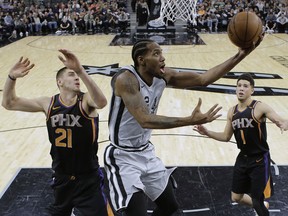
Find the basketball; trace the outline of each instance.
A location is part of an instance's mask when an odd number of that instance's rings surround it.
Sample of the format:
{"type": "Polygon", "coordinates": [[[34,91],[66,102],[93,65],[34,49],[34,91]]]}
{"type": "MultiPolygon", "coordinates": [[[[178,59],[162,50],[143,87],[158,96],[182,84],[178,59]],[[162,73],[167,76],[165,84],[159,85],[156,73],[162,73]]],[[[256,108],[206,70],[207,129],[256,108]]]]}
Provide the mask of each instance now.
{"type": "Polygon", "coordinates": [[[258,41],[259,37],[262,33],[263,28],[261,19],[254,13],[252,12],[239,12],[239,13],[234,16],[233,16],[228,25],[227,31],[228,35],[229,38],[232,43],[238,47],[242,48],[246,48],[250,47],[253,43],[258,41]]]}

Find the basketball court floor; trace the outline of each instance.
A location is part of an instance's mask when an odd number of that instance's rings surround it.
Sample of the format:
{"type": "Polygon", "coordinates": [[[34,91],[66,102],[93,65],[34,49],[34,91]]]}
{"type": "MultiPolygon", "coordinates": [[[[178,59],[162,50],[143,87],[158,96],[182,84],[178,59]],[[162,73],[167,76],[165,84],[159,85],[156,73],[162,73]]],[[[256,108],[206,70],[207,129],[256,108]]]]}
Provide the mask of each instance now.
{"type": "MultiPolygon", "coordinates": [[[[151,141],[155,145],[156,153],[163,161],[167,167],[178,166],[175,176],[178,186],[176,194],[181,210],[176,215],[202,216],[227,215],[256,215],[251,209],[232,203],[230,199],[230,189],[233,165],[239,151],[236,146],[234,138],[228,143],[223,143],[201,136],[194,131],[192,126],[166,130],[154,130],[151,141]]],[[[0,106],[0,199],[0,215],[11,216],[31,216],[46,215],[45,208],[53,198],[52,192],[49,186],[51,173],[50,145],[45,124],[45,116],[41,113],[29,113],[8,111],[0,106]]],[[[2,91],[9,70],[21,56],[28,57],[36,65],[27,77],[17,80],[16,90],[18,95],[25,97],[51,96],[59,92],[55,80],[56,71],[63,66],[58,59],[58,49],[63,48],[70,49],[77,55],[87,71],[102,89],[109,100],[111,93],[110,84],[111,76],[116,73],[120,67],[131,64],[131,41],[122,37],[115,38],[115,35],[93,35],[71,36],[62,36],[28,37],[0,48],[0,98],[2,102],[2,91]]],[[[223,130],[226,122],[226,115],[229,108],[237,103],[234,91],[237,76],[241,73],[248,72],[254,76],[256,84],[254,98],[265,102],[285,118],[288,118],[288,34],[268,34],[264,39],[260,46],[228,74],[208,87],[182,90],[169,88],[165,89],[157,114],[173,116],[186,116],[190,114],[197,103],[199,97],[203,98],[202,110],[207,111],[213,104],[218,103],[223,107],[221,111],[222,117],[206,126],[217,131],[223,130]]],[[[166,65],[181,71],[196,71],[200,73],[222,62],[236,54],[237,49],[229,40],[227,34],[200,34],[189,43],[175,44],[171,39],[169,43],[163,43],[162,47],[166,61],[166,65]]],[[[270,200],[270,215],[281,216],[288,216],[288,194],[287,190],[288,176],[288,132],[281,133],[277,127],[268,121],[268,140],[273,161],[272,170],[275,186],[275,194],[270,200]]],[[[99,158],[101,167],[103,165],[103,153],[108,141],[108,129],[107,125],[109,104],[100,111],[99,158]]],[[[149,200],[149,214],[154,206],[149,200]]],[[[82,91],[86,90],[82,84],[82,91]]]]}

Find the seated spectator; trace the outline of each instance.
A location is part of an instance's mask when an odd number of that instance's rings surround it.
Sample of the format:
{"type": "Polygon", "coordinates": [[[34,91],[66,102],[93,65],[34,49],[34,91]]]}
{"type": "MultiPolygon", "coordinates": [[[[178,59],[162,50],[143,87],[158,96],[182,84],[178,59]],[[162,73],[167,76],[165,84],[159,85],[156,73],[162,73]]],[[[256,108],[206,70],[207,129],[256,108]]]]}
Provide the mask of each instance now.
{"type": "Polygon", "coordinates": [[[82,34],[86,33],[86,27],[85,22],[83,18],[83,16],[78,13],[76,13],[76,15],[74,19],[75,21],[76,32],[82,34]]]}
{"type": "Polygon", "coordinates": [[[96,33],[100,33],[102,31],[103,27],[103,23],[101,19],[99,14],[96,14],[94,22],[94,29],[96,33]]]}
{"type": "Polygon", "coordinates": [[[205,19],[205,15],[197,17],[197,27],[198,31],[202,31],[201,32],[204,30],[205,32],[209,32],[209,27],[207,25],[207,20],[205,19]]]}
{"type": "Polygon", "coordinates": [[[55,33],[58,28],[57,17],[58,15],[57,14],[53,12],[52,8],[49,8],[47,19],[48,23],[48,26],[51,33],[55,33]]]}
{"type": "Polygon", "coordinates": [[[42,34],[46,35],[47,34],[49,33],[50,29],[48,25],[48,14],[46,11],[45,14],[41,13],[39,13],[40,23],[41,21],[41,30],[42,34]]]}
{"type": "Polygon", "coordinates": [[[207,19],[207,25],[209,29],[210,34],[214,28],[215,33],[216,32],[218,31],[218,19],[214,12],[212,11],[211,10],[208,14],[207,19]]]}
{"type": "Polygon", "coordinates": [[[284,13],[280,13],[282,14],[277,18],[276,23],[277,21],[277,25],[278,33],[285,33],[286,29],[288,32],[288,18],[286,17],[285,17],[284,13]]]}
{"type": "Polygon", "coordinates": [[[40,18],[38,14],[39,13],[34,12],[33,15],[35,26],[35,34],[37,35],[41,34],[42,28],[42,26],[40,18]]]}
{"type": "Polygon", "coordinates": [[[14,21],[14,25],[15,25],[14,29],[16,32],[16,38],[19,38],[24,36],[25,35],[26,37],[27,26],[26,26],[24,21],[22,17],[19,16],[21,15],[17,15],[14,21]]]}
{"type": "Polygon", "coordinates": [[[8,30],[12,32],[14,28],[14,20],[10,13],[8,12],[7,12],[5,17],[4,18],[4,24],[7,28],[8,30]]]}
{"type": "Polygon", "coordinates": [[[119,26],[121,33],[125,33],[128,25],[128,22],[129,18],[127,13],[122,9],[121,11],[120,9],[120,13],[118,17],[119,25],[119,26]]]}
{"type": "Polygon", "coordinates": [[[94,10],[88,10],[84,17],[84,19],[86,27],[86,32],[91,31],[93,31],[94,17],[94,10]]]}
{"type": "Polygon", "coordinates": [[[13,30],[12,33],[8,39],[10,42],[13,42],[17,40],[17,34],[16,30],[13,30]]]}
{"type": "Polygon", "coordinates": [[[63,33],[71,33],[73,28],[72,27],[72,23],[65,17],[61,20],[60,25],[60,31],[63,33]]]}
{"type": "Polygon", "coordinates": [[[276,27],[276,23],[270,20],[268,20],[267,22],[266,20],[265,28],[265,32],[269,34],[275,33],[276,27]]]}
{"type": "Polygon", "coordinates": [[[116,30],[117,26],[118,28],[119,21],[118,16],[117,16],[109,10],[107,13],[108,25],[109,31],[111,31],[112,29],[112,31],[116,30]]]}
{"type": "Polygon", "coordinates": [[[35,29],[35,23],[33,15],[33,13],[34,12],[30,11],[27,17],[28,24],[27,27],[28,25],[28,30],[30,35],[34,35],[35,29]]]}
{"type": "Polygon", "coordinates": [[[276,17],[273,12],[270,11],[267,16],[266,18],[265,31],[266,32],[269,34],[271,34],[275,32],[277,24],[276,26],[276,17]]]}

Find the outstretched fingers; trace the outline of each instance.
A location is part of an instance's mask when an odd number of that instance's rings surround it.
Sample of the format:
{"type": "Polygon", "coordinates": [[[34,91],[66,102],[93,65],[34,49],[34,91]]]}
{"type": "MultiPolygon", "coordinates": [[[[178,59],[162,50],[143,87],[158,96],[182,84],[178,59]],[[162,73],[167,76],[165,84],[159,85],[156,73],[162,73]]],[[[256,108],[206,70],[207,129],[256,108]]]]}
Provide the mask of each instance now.
{"type": "MultiPolygon", "coordinates": [[[[70,52],[68,50],[64,49],[59,49],[58,51],[63,54],[67,59],[70,52]]],[[[59,55],[58,57],[60,61],[62,61],[63,63],[67,60],[63,58],[63,57],[59,55]]]]}
{"type": "Polygon", "coordinates": [[[209,122],[213,121],[221,116],[222,116],[222,114],[218,114],[218,112],[222,109],[221,105],[219,108],[218,105],[219,104],[215,104],[215,105],[211,107],[207,113],[208,115],[208,120],[209,122]]]}
{"type": "Polygon", "coordinates": [[[200,98],[199,97],[198,102],[194,110],[200,110],[200,108],[202,104],[202,99],[200,98]]]}
{"type": "Polygon", "coordinates": [[[30,65],[27,67],[27,69],[28,71],[32,69],[35,65],[34,63],[30,65]]]}
{"type": "Polygon", "coordinates": [[[58,57],[60,61],[64,63],[66,61],[63,57],[59,55],[58,57]]]}

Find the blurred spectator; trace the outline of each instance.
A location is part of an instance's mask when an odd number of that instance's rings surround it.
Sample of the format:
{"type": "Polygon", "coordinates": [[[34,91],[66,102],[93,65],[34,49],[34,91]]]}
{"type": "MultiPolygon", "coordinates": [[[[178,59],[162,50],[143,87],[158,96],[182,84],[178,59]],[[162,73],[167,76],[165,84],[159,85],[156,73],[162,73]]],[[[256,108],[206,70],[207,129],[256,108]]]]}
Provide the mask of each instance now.
{"type": "Polygon", "coordinates": [[[136,11],[136,4],[137,0],[131,0],[131,7],[133,12],[135,13],[136,11]]]}
{"type": "Polygon", "coordinates": [[[58,14],[54,13],[51,7],[50,9],[49,7],[48,12],[47,20],[48,22],[48,26],[50,30],[51,33],[55,33],[58,28],[58,24],[57,20],[58,18],[58,14]]]}
{"type": "Polygon", "coordinates": [[[76,13],[76,15],[74,19],[75,23],[75,28],[76,28],[75,32],[77,33],[84,34],[86,31],[86,26],[85,22],[83,18],[83,15],[81,15],[78,13],[76,13]]]}
{"type": "Polygon", "coordinates": [[[91,31],[89,32],[93,31],[94,17],[94,10],[92,10],[88,9],[88,10],[84,17],[85,24],[86,28],[86,32],[91,31]]]}
{"type": "Polygon", "coordinates": [[[102,19],[101,19],[99,14],[96,14],[94,22],[95,33],[100,33],[101,32],[103,28],[103,24],[102,19]]]}
{"type": "Polygon", "coordinates": [[[127,13],[122,9],[120,11],[119,17],[118,15],[119,26],[121,33],[125,33],[127,28],[129,18],[127,13]]]}
{"type": "Polygon", "coordinates": [[[146,0],[138,0],[136,7],[137,18],[138,26],[143,26],[147,24],[149,17],[149,8],[147,3],[146,0]]]}
{"type": "Polygon", "coordinates": [[[117,26],[118,28],[119,22],[119,17],[115,15],[117,14],[111,13],[111,12],[112,11],[108,10],[107,13],[108,24],[109,32],[112,30],[112,31],[116,30],[117,26]]]}
{"type": "Polygon", "coordinates": [[[17,15],[14,21],[15,29],[14,29],[16,32],[16,38],[23,37],[24,35],[26,36],[27,27],[22,17],[19,16],[21,15],[17,15]]]}
{"type": "Polygon", "coordinates": [[[4,18],[4,23],[8,30],[12,32],[14,28],[14,20],[11,15],[10,12],[7,12],[4,18]]]}
{"type": "Polygon", "coordinates": [[[72,25],[72,23],[66,18],[68,17],[63,17],[62,21],[60,23],[60,31],[63,33],[70,33],[68,34],[72,33],[72,28],[73,30],[72,25]]]}
{"type": "Polygon", "coordinates": [[[277,23],[278,34],[279,33],[285,33],[286,29],[288,31],[287,27],[288,25],[288,18],[284,16],[286,15],[283,13],[281,13],[280,17],[278,17],[276,21],[277,23]]]}
{"type": "Polygon", "coordinates": [[[36,35],[37,35],[41,34],[42,30],[42,26],[40,18],[38,14],[39,13],[34,12],[33,15],[33,17],[35,25],[35,31],[36,35]]]}
{"type": "Polygon", "coordinates": [[[213,29],[216,33],[218,30],[218,19],[215,13],[213,12],[215,11],[210,11],[207,16],[207,25],[209,29],[209,32],[212,32],[213,29]]]}
{"type": "Polygon", "coordinates": [[[273,12],[269,12],[266,18],[265,31],[269,34],[271,34],[275,32],[276,28],[276,17],[273,12]]]}
{"type": "Polygon", "coordinates": [[[48,34],[50,30],[48,24],[48,13],[46,12],[45,14],[41,13],[39,13],[39,16],[41,24],[41,30],[42,34],[46,35],[47,34],[48,34]]]}

